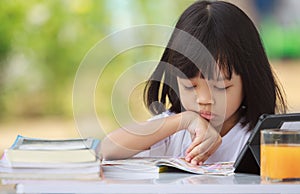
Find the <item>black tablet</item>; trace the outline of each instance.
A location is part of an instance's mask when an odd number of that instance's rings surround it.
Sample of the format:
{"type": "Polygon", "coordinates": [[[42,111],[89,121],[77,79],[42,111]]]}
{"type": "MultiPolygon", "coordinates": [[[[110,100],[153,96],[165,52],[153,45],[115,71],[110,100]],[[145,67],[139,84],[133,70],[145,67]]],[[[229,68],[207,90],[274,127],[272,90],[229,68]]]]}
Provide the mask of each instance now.
{"type": "Polygon", "coordinates": [[[264,129],[281,128],[290,128],[294,126],[299,126],[300,122],[300,113],[290,113],[288,114],[265,114],[260,117],[249,138],[238,157],[234,165],[236,173],[241,173],[260,174],[260,130],[264,129]]]}

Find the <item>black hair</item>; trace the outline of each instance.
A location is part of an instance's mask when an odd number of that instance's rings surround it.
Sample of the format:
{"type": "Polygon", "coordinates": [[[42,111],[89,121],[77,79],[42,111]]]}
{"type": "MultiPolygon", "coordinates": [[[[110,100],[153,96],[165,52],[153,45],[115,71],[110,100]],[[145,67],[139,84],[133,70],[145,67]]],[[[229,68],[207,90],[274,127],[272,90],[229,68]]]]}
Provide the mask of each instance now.
{"type": "Polygon", "coordinates": [[[215,64],[224,72],[226,78],[230,80],[233,72],[241,76],[242,83],[243,87],[244,97],[241,107],[246,107],[245,111],[241,112],[241,116],[245,117],[243,125],[249,123],[249,130],[254,127],[260,115],[265,114],[274,114],[276,110],[278,112],[286,112],[286,104],[283,91],[280,85],[277,81],[266,55],[258,31],[249,17],[240,9],[231,3],[219,1],[197,1],[187,8],[180,17],[177,23],[170,39],[167,47],[164,51],[160,61],[146,85],[144,92],[144,97],[145,103],[149,110],[154,114],[158,114],[168,109],[172,112],[179,113],[184,111],[180,101],[176,76],[181,76],[172,71],[172,67],[177,69],[183,73],[187,78],[192,78],[198,75],[199,70],[209,78],[216,69],[215,64]],[[199,40],[205,49],[190,45],[199,40]],[[190,34],[190,38],[182,38],[184,33],[190,34]],[[211,56],[214,62],[207,56],[211,56]]]}

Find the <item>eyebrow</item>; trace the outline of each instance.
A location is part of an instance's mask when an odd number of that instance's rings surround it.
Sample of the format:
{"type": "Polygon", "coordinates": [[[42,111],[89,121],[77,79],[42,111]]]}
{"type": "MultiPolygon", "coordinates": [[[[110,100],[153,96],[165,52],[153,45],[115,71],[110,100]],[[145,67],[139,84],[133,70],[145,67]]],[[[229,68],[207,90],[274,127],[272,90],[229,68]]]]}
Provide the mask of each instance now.
{"type": "MultiPolygon", "coordinates": [[[[216,80],[217,82],[222,81],[224,81],[227,80],[229,81],[232,80],[225,77],[220,76],[220,73],[219,73],[216,80]]],[[[199,72],[200,73],[200,77],[201,79],[205,79],[205,75],[204,77],[203,73],[199,72]]],[[[191,79],[190,77],[189,79],[191,79]]]]}
{"type": "Polygon", "coordinates": [[[226,79],[226,75],[225,77],[223,72],[223,74],[219,71],[216,76],[217,76],[216,82],[217,80],[217,82],[222,81],[229,80],[227,77],[226,79]],[[223,76],[222,77],[222,75],[223,75],[223,76]]]}
{"type": "Polygon", "coordinates": [[[217,82],[222,81],[229,80],[229,79],[222,77],[218,76],[217,81],[217,82]]]}

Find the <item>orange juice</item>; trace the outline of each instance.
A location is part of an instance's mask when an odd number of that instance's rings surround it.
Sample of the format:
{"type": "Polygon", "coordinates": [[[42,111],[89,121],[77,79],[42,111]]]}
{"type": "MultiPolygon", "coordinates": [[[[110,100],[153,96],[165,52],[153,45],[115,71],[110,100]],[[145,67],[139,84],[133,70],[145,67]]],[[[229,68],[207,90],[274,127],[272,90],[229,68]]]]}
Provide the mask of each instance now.
{"type": "Polygon", "coordinates": [[[300,178],[300,144],[261,144],[261,174],[262,178],[266,178],[270,180],[296,179],[300,178]]]}

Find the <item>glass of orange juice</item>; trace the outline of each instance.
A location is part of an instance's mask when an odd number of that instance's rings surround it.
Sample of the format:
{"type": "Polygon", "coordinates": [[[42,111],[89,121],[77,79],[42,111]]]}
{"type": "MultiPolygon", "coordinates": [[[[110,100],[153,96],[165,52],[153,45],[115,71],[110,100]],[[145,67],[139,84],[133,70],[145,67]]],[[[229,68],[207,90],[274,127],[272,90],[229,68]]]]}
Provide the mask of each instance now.
{"type": "Polygon", "coordinates": [[[270,129],[266,129],[261,131],[261,155],[260,159],[261,171],[261,176],[263,181],[273,182],[288,181],[300,181],[300,130],[270,129]]]}

